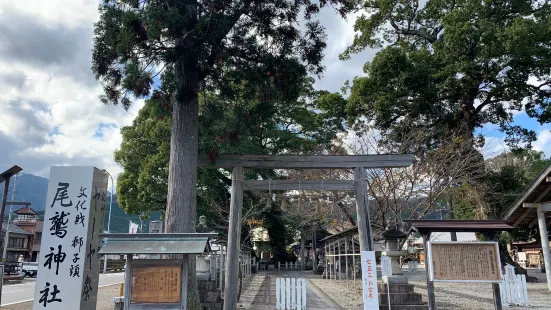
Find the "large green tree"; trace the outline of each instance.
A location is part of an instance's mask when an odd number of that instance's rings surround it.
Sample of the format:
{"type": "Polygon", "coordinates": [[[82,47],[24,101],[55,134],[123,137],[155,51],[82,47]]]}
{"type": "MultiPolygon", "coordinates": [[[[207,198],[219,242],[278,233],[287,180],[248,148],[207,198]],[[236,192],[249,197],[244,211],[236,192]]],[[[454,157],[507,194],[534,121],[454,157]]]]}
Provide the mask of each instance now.
{"type": "Polygon", "coordinates": [[[340,57],[344,60],[368,47],[381,49],[372,61],[365,64],[364,69],[366,76],[355,78],[352,83],[346,109],[352,121],[369,120],[391,137],[397,136],[414,128],[420,128],[432,133],[431,142],[437,142],[442,134],[450,130],[460,130],[465,138],[472,139],[476,129],[488,123],[497,124],[507,137],[507,141],[512,147],[527,146],[536,138],[534,132],[514,123],[512,112],[523,111],[543,124],[551,121],[550,91],[551,79],[551,5],[549,1],[524,0],[359,0],[358,2],[367,13],[356,20],[354,28],[357,33],[352,44],[340,57]]]}
{"type": "MultiPolygon", "coordinates": [[[[301,80],[281,91],[274,89],[270,92],[271,102],[252,98],[259,97],[254,94],[244,94],[239,90],[250,90],[246,87],[234,86],[232,100],[222,100],[219,94],[201,94],[199,101],[199,151],[215,156],[220,153],[243,154],[279,154],[283,153],[308,154],[317,149],[326,147],[331,144],[337,133],[343,130],[342,117],[336,117],[320,108],[319,96],[325,92],[314,91],[312,87],[313,79],[304,75],[301,80]]],[[[161,89],[148,100],[131,126],[122,127],[123,141],[119,150],[115,152],[115,159],[124,169],[118,180],[117,191],[121,205],[128,213],[141,214],[159,210],[164,211],[167,200],[171,113],[161,89]]],[[[213,227],[219,228],[223,232],[228,228],[227,215],[229,211],[229,187],[231,183],[229,172],[216,169],[199,169],[197,198],[199,215],[206,215],[213,227]]],[[[281,212],[275,201],[269,209],[264,208],[266,195],[262,193],[245,191],[244,207],[243,213],[263,219],[267,228],[276,252],[285,252],[285,219],[281,217],[281,212]]],[[[270,170],[260,170],[246,169],[247,179],[283,177],[270,170]]],[[[248,230],[244,228],[242,241],[246,239],[248,230]]]]}
{"type": "MultiPolygon", "coordinates": [[[[320,7],[330,4],[339,5],[339,0],[312,1],[308,0],[200,0],[103,0],[100,6],[100,18],[95,27],[92,68],[104,88],[103,102],[107,104],[121,104],[126,108],[131,105],[132,97],[148,96],[156,76],[161,76],[172,118],[165,227],[167,232],[195,232],[199,123],[199,92],[209,89],[226,95],[235,82],[242,87],[248,87],[242,91],[263,89],[265,83],[274,82],[275,87],[284,88],[294,84],[296,76],[309,72],[316,74],[322,73],[321,62],[325,45],[323,29],[316,17],[320,7]],[[244,84],[243,80],[250,81],[250,85],[244,84]]],[[[346,6],[341,6],[341,13],[346,12],[346,6]]],[[[196,300],[192,293],[190,299],[196,300]]],[[[189,265],[194,268],[192,260],[189,265]]]]}
{"type": "MultiPolygon", "coordinates": [[[[456,216],[460,219],[500,219],[537,176],[551,163],[551,159],[545,157],[543,153],[529,150],[505,153],[485,161],[486,171],[483,177],[475,184],[463,184],[452,191],[455,207],[456,216]]],[[[507,249],[507,245],[513,241],[529,241],[538,237],[537,227],[518,227],[512,231],[498,234],[502,264],[511,264],[516,266],[517,273],[526,274],[525,270],[513,261],[507,249]]],[[[535,280],[527,275],[528,280],[535,280]]]]}

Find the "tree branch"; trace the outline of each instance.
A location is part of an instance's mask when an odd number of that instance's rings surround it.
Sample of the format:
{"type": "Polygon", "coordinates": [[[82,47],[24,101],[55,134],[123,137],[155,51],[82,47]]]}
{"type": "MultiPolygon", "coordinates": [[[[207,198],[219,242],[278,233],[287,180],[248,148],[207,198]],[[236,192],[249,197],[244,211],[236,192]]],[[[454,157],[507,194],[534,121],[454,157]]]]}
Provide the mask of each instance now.
{"type": "Polygon", "coordinates": [[[418,30],[404,29],[400,28],[392,18],[393,17],[389,17],[389,21],[390,21],[392,27],[393,27],[397,34],[401,34],[405,35],[421,37],[431,43],[432,43],[436,42],[436,38],[422,31],[418,30]]]}

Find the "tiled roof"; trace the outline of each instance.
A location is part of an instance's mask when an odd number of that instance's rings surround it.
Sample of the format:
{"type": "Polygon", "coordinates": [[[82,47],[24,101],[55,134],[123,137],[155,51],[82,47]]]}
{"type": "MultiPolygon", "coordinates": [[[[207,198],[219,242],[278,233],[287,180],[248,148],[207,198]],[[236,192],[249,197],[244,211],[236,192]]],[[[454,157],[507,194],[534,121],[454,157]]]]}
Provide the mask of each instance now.
{"type": "MultiPolygon", "coordinates": [[[[32,235],[32,233],[25,230],[21,228],[16,225],[12,224],[10,224],[10,227],[9,232],[12,233],[23,234],[28,235],[32,235]]],[[[4,233],[6,230],[8,224],[7,223],[3,223],[2,226],[2,232],[4,233]]]]}

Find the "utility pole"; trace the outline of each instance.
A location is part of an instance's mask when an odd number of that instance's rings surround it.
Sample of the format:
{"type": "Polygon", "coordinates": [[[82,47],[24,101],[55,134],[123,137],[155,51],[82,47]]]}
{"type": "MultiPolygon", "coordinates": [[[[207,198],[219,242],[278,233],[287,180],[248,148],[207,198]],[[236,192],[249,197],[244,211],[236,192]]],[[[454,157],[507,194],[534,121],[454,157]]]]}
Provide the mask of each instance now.
{"type": "MultiPolygon", "coordinates": [[[[17,174],[24,169],[20,167],[14,164],[14,166],[0,174],[0,183],[5,182],[1,205],[0,208],[0,218],[3,223],[5,206],[6,206],[8,192],[9,186],[9,181],[12,176],[17,174]]],[[[1,303],[2,289],[4,273],[4,267],[3,260],[4,256],[2,255],[0,258],[0,262],[3,262],[0,266],[0,305],[1,303]]],[[[3,244],[4,250],[7,246],[7,244],[3,244]]],[[[2,253],[0,251],[0,256],[2,253]]],[[[1,228],[0,231],[1,234],[1,228]]]]}
{"type": "MultiPolygon", "coordinates": [[[[14,175],[18,174],[19,172],[23,170],[22,168],[16,165],[0,174],[0,183],[4,182],[4,189],[0,211],[0,220],[3,222],[5,207],[6,205],[10,178],[14,175]]],[[[0,253],[0,262],[4,262],[4,256],[2,255],[3,251],[0,253]]],[[[8,245],[4,244],[3,246],[4,248],[8,245]]]]}
{"type": "MultiPolygon", "coordinates": [[[[12,205],[10,204],[7,227],[6,226],[6,231],[4,239],[4,244],[2,256],[5,260],[7,253],[7,247],[9,239],[10,228],[12,209],[12,205]]],[[[15,175],[15,180],[13,188],[11,202],[13,203],[14,201],[16,189],[18,174],[15,175]]],[[[3,223],[3,218],[2,221],[3,223]]]]}

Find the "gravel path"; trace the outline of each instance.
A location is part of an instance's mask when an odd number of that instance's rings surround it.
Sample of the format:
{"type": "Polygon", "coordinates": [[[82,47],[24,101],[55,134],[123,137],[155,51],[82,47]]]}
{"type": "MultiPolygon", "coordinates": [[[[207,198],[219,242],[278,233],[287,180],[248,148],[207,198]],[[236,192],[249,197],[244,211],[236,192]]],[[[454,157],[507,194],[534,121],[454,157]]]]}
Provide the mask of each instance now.
{"type": "MultiPolygon", "coordinates": [[[[448,283],[436,282],[435,287],[436,302],[438,309],[471,310],[471,309],[490,310],[494,310],[491,284],[485,283],[448,283]]],[[[356,281],[356,289],[354,289],[352,281],[327,280],[318,278],[310,280],[343,308],[348,310],[363,309],[362,298],[362,290],[360,281],[356,281]]],[[[540,283],[528,283],[529,308],[525,307],[514,306],[507,309],[551,309],[551,293],[547,293],[547,285],[545,281],[545,275],[537,270],[529,270],[529,275],[540,278],[540,283]]],[[[423,300],[427,303],[426,278],[424,270],[413,274],[405,273],[409,278],[409,283],[415,284],[415,291],[423,295],[423,300]]]]}

